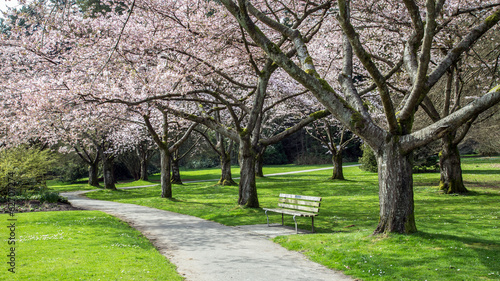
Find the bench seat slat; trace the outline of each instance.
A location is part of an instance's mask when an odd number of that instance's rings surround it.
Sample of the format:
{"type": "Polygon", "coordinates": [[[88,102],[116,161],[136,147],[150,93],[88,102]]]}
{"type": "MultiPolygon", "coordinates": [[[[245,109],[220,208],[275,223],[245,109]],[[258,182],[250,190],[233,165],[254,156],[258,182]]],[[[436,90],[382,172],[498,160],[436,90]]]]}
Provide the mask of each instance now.
{"type": "Polygon", "coordinates": [[[319,208],[305,206],[297,205],[282,203],[278,203],[278,207],[281,207],[291,209],[306,211],[311,212],[318,212],[319,210],[319,208]]]}
{"type": "Polygon", "coordinates": [[[316,201],[309,201],[299,200],[293,199],[281,198],[280,197],[279,202],[286,203],[290,203],[300,205],[304,205],[308,206],[319,207],[321,203],[316,201]]]}
{"type": "Polygon", "coordinates": [[[314,201],[321,201],[322,199],[321,197],[307,196],[302,195],[286,194],[280,194],[279,197],[288,198],[296,199],[300,199],[314,201]]]}
{"type": "Polygon", "coordinates": [[[270,211],[278,213],[282,213],[284,214],[300,216],[305,217],[311,217],[319,215],[316,213],[311,213],[299,211],[284,209],[273,209],[263,208],[263,210],[270,211]]]}

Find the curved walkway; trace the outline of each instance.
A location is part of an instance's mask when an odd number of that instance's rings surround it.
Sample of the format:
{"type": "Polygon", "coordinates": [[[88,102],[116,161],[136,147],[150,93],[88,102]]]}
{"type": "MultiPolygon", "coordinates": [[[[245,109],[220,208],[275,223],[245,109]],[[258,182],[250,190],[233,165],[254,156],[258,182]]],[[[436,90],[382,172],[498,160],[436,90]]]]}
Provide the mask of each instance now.
{"type": "Polygon", "coordinates": [[[293,280],[299,281],[308,280],[353,280],[349,277],[308,260],[305,256],[297,252],[289,251],[279,245],[272,242],[264,236],[257,235],[243,228],[225,226],[218,223],[205,220],[195,217],[152,208],[137,205],[90,199],[80,195],[90,191],[63,192],[61,195],[68,198],[72,205],[84,209],[102,211],[119,218],[128,223],[146,236],[157,248],[160,252],[176,265],[179,273],[189,281],[223,281],[227,280],[242,281],[247,280],[256,281],[260,280],[264,281],[293,280]]]}

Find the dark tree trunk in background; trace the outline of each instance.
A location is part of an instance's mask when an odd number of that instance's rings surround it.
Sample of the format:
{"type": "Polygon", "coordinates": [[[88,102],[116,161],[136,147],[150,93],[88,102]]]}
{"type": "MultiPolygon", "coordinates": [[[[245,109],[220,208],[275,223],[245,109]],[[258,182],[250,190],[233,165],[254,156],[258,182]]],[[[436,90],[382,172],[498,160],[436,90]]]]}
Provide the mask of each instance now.
{"type": "Polygon", "coordinates": [[[148,167],[149,161],[146,159],[142,158],[140,162],[140,175],[139,179],[141,180],[148,181],[148,167]]]}
{"type": "Polygon", "coordinates": [[[257,193],[255,171],[255,153],[253,152],[250,140],[247,138],[240,138],[239,155],[240,172],[239,193],[239,197],[238,204],[253,208],[259,208],[259,203],[257,193]]]}
{"type": "Polygon", "coordinates": [[[104,188],[107,189],[116,190],[114,172],[114,156],[106,155],[104,153],[103,158],[103,170],[104,184],[104,188]]]}
{"type": "Polygon", "coordinates": [[[442,138],[442,149],[439,155],[439,163],[441,175],[439,187],[441,191],[447,194],[451,194],[456,193],[463,194],[468,192],[463,182],[460,154],[459,155],[458,145],[454,141],[455,137],[455,133],[451,133],[446,135],[442,138]]]}
{"type": "Polygon", "coordinates": [[[174,184],[183,184],[182,181],[180,173],[179,162],[177,159],[171,158],[171,163],[172,177],[171,182],[174,184]]]}
{"type": "Polygon", "coordinates": [[[255,161],[255,172],[257,177],[264,177],[263,170],[264,155],[265,149],[263,149],[261,148],[257,153],[255,161]]]}
{"type": "Polygon", "coordinates": [[[89,177],[88,184],[92,186],[98,187],[99,185],[98,173],[99,169],[99,163],[101,159],[102,153],[100,145],[96,145],[92,148],[96,149],[93,152],[86,149],[85,146],[77,144],[78,145],[72,146],[77,154],[83,161],[89,165],[88,169],[88,173],[89,177]]]}
{"type": "MultiPolygon", "coordinates": [[[[228,147],[225,145],[227,144],[226,139],[223,135],[216,131],[215,133],[217,144],[211,147],[219,154],[221,169],[221,177],[218,182],[219,185],[228,186],[233,186],[238,184],[232,179],[231,164],[231,154],[234,142],[233,140],[229,140],[228,147]]],[[[220,116],[217,111],[215,114],[217,120],[220,122],[220,116]]],[[[211,144],[210,140],[207,141],[211,144]]]]}
{"type": "Polygon", "coordinates": [[[88,167],[89,177],[88,184],[92,186],[98,187],[99,185],[98,174],[99,160],[94,161],[96,162],[90,163],[89,164],[89,169],[88,167]]]}
{"type": "Polygon", "coordinates": [[[391,141],[385,144],[380,151],[376,151],[378,167],[380,215],[379,223],[374,233],[375,234],[395,232],[400,233],[412,233],[417,231],[415,222],[414,211],[413,185],[412,172],[412,166],[410,162],[411,154],[406,155],[402,155],[397,139],[397,137],[392,137],[391,141]]]}
{"type": "Polygon", "coordinates": [[[151,154],[148,150],[146,146],[142,144],[138,144],[140,145],[136,148],[136,153],[140,160],[140,170],[139,179],[142,180],[147,181],[148,179],[148,170],[149,160],[151,156],[151,154]]]}
{"type": "Polygon", "coordinates": [[[332,158],[333,166],[333,175],[332,175],[331,179],[344,180],[342,164],[343,164],[342,153],[342,149],[338,149],[338,151],[337,152],[333,154],[332,158]]]}
{"type": "Polygon", "coordinates": [[[231,166],[231,158],[229,152],[226,152],[221,154],[220,158],[221,170],[221,177],[218,183],[220,185],[226,186],[230,186],[237,185],[237,183],[232,179],[231,166]]]}
{"type": "Polygon", "coordinates": [[[168,151],[168,148],[160,148],[161,172],[161,197],[164,198],[172,198],[172,188],[170,172],[170,155],[168,151]]]}

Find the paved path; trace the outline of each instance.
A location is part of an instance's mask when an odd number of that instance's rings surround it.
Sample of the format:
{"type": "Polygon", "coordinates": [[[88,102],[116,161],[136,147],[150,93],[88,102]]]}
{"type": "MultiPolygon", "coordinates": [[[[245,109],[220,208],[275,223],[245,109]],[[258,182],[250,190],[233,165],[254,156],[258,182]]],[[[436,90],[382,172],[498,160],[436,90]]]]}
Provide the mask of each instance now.
{"type": "Polygon", "coordinates": [[[178,272],[188,280],[195,281],[222,281],[229,280],[242,281],[247,280],[256,281],[260,280],[264,281],[293,280],[301,281],[320,280],[352,280],[351,278],[308,260],[300,253],[289,251],[270,241],[264,236],[253,234],[247,230],[228,226],[194,217],[137,205],[89,199],[80,195],[88,191],[62,193],[74,206],[85,209],[102,211],[122,219],[141,232],[154,243],[161,253],[177,266],[178,272]]]}
{"type": "MultiPolygon", "coordinates": [[[[102,211],[122,219],[141,232],[176,266],[179,273],[189,281],[224,281],[228,280],[241,281],[270,281],[293,280],[299,281],[326,280],[353,280],[340,272],[334,271],[311,261],[298,252],[289,251],[279,245],[272,242],[265,236],[256,234],[252,230],[254,226],[230,227],[195,217],[137,205],[89,199],[80,195],[90,191],[65,192],[60,195],[67,197],[73,206],[85,209],[102,211]]],[[[257,225],[255,229],[265,231],[262,225],[257,225]]],[[[297,171],[292,173],[297,173],[306,171],[297,171]]],[[[332,169],[323,168],[317,170],[332,169]]],[[[273,227],[269,229],[279,229],[273,227]]]]}

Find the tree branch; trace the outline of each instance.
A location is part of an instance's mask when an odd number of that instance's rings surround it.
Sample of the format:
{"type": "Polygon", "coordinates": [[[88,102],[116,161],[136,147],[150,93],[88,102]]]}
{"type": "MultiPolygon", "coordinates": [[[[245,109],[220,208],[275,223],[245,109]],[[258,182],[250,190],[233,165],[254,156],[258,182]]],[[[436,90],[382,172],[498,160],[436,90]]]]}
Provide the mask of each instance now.
{"type": "Polygon", "coordinates": [[[477,99],[460,109],[425,128],[400,138],[403,151],[409,152],[416,148],[431,142],[440,138],[449,131],[454,130],[470,119],[484,111],[500,101],[500,84],[483,96],[477,99]]]}
{"type": "Polygon", "coordinates": [[[371,58],[370,54],[365,50],[354,28],[350,23],[346,0],[339,0],[339,21],[345,34],[348,38],[354,51],[354,52],[377,85],[384,109],[385,114],[388,124],[390,134],[398,134],[398,123],[396,119],[394,107],[385,78],[379,70],[371,58]]]}
{"type": "Polygon", "coordinates": [[[302,120],[298,123],[282,132],[282,133],[276,135],[270,138],[264,140],[260,140],[260,143],[265,146],[266,146],[277,143],[286,137],[296,132],[301,129],[305,126],[321,118],[323,118],[330,115],[331,113],[327,110],[324,110],[313,113],[306,118],[302,120]]]}

